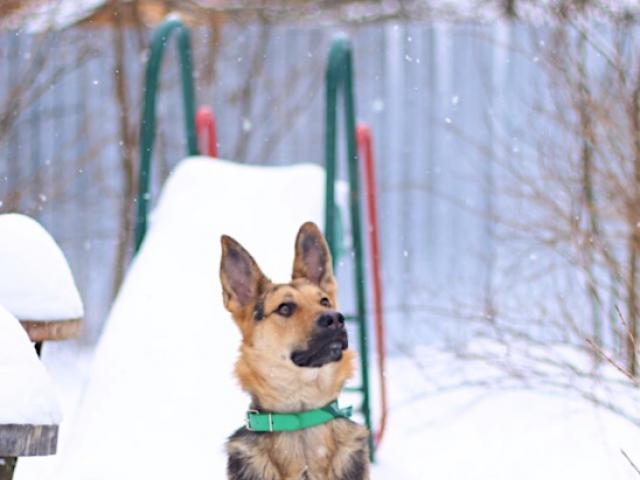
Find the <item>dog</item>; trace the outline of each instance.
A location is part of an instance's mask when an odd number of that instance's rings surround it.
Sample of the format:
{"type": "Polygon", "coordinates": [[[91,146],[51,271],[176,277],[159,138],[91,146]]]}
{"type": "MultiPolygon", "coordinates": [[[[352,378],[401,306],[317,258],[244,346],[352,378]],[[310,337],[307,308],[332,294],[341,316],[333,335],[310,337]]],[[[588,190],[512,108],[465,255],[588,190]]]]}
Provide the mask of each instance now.
{"type": "Polygon", "coordinates": [[[331,253],[322,234],[314,223],[308,222],[301,226],[295,241],[295,256],[291,282],[284,284],[274,284],[264,275],[251,255],[236,241],[228,236],[221,236],[222,250],[220,270],[224,304],[242,333],[242,343],[234,371],[241,386],[252,398],[245,425],[229,437],[227,444],[227,472],[229,480],[365,480],[369,478],[369,434],[366,428],[348,419],[344,411],[338,408],[335,399],[352,373],[354,353],[349,349],[344,319],[337,306],[337,284],[333,273],[331,253]],[[303,415],[313,425],[304,427],[303,415]]]}

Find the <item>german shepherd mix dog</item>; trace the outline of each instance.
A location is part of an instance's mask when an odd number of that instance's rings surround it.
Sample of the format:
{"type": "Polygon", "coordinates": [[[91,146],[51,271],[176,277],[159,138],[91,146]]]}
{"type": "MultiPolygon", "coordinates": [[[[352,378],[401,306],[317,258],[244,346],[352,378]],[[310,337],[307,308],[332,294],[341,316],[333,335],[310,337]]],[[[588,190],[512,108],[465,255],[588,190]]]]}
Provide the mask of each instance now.
{"type": "Polygon", "coordinates": [[[250,394],[252,400],[245,427],[239,429],[228,440],[228,478],[232,480],[365,480],[369,478],[368,451],[368,433],[366,428],[349,420],[347,411],[339,409],[335,400],[352,372],[353,351],[349,351],[343,315],[337,311],[336,293],[337,285],[333,274],[331,256],[327,245],[317,226],[309,222],[301,226],[296,239],[292,280],[285,284],[274,284],[263,274],[253,258],[239,243],[227,236],[222,237],[222,254],[220,272],[225,307],[230,311],[242,334],[242,341],[235,371],[243,389],[250,394]]]}

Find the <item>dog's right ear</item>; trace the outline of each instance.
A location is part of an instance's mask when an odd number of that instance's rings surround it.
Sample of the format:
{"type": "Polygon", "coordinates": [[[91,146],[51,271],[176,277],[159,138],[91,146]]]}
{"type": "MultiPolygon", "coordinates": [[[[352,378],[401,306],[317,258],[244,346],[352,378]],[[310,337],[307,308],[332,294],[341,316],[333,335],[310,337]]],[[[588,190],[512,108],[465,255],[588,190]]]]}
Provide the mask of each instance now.
{"type": "Polygon", "coordinates": [[[263,274],[254,259],[239,243],[229,236],[224,235],[221,237],[222,251],[220,270],[220,277],[223,290],[223,298],[226,309],[233,313],[239,313],[248,306],[254,303],[270,282],[268,278],[263,274]]]}
{"type": "Polygon", "coordinates": [[[295,255],[293,269],[292,279],[304,278],[317,285],[331,295],[334,295],[336,290],[336,281],[333,272],[331,254],[327,243],[320,229],[312,222],[307,222],[300,227],[296,238],[295,247],[295,255]]]}

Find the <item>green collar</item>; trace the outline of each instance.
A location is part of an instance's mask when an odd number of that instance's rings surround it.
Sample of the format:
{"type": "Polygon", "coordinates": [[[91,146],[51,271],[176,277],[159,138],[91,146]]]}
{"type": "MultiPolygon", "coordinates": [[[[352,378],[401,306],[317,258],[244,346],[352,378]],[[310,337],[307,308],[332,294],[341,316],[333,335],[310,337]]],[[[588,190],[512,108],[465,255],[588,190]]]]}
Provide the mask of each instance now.
{"type": "Polygon", "coordinates": [[[334,400],[324,407],[300,412],[286,413],[260,412],[256,410],[248,410],[246,418],[246,428],[251,431],[260,432],[271,432],[294,431],[308,428],[326,423],[337,418],[349,418],[352,413],[352,407],[350,406],[343,409],[339,408],[337,400],[334,400]]]}

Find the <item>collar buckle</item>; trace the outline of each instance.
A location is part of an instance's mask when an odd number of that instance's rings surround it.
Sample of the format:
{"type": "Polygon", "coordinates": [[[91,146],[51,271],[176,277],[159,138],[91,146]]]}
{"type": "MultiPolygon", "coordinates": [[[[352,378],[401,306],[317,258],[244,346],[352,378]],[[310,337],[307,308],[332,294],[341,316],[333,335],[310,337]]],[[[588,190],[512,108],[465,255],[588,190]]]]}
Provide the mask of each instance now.
{"type": "Polygon", "coordinates": [[[251,415],[254,414],[259,414],[259,411],[253,409],[249,409],[246,413],[245,423],[245,427],[250,431],[254,431],[251,426],[251,415]]]}
{"type": "Polygon", "coordinates": [[[255,415],[266,416],[268,420],[268,432],[274,432],[273,415],[271,412],[266,413],[262,413],[257,410],[253,409],[249,409],[247,412],[245,422],[245,427],[250,431],[256,431],[251,426],[251,415],[255,415]]]}

